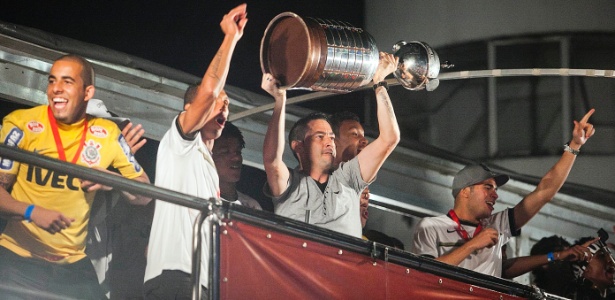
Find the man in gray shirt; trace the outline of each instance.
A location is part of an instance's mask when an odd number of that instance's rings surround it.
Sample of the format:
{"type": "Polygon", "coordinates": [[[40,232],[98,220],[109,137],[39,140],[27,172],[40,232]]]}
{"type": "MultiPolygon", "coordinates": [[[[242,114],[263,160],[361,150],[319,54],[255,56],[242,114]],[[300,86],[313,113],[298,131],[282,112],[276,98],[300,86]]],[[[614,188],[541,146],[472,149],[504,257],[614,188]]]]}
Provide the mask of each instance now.
{"type": "Polygon", "coordinates": [[[286,91],[278,88],[279,82],[269,74],[263,74],[262,88],[275,98],[275,105],[264,141],[263,158],[267,179],[266,191],[273,199],[275,213],[284,216],[357,237],[361,238],[361,224],[359,214],[359,202],[360,194],[366,186],[374,180],[379,169],[398,143],[400,138],[399,129],[388,93],[384,78],[395,70],[398,61],[390,54],[380,53],[380,62],[373,79],[376,96],[380,136],[359,153],[356,157],[334,169],[336,152],[335,137],[327,116],[323,114],[312,114],[296,122],[289,134],[289,144],[300,165],[291,172],[283,161],[286,91]]]}

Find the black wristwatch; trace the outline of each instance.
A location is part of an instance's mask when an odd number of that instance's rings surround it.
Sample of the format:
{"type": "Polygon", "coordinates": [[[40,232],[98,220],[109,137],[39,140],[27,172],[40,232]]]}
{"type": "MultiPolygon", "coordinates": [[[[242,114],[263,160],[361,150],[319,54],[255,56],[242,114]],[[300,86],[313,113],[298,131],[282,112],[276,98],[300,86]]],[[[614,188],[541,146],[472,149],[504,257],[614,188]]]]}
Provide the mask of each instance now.
{"type": "Polygon", "coordinates": [[[373,90],[375,91],[378,87],[383,86],[388,92],[389,88],[388,83],[385,81],[382,81],[378,82],[379,83],[373,85],[373,90]]]}

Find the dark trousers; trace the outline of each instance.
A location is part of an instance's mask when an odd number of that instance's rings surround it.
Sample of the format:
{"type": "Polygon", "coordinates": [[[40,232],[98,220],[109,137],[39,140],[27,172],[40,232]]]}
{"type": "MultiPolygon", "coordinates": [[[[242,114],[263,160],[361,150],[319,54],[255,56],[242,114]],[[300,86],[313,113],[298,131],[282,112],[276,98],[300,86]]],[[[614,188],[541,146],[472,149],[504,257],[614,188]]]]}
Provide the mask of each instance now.
{"type": "MultiPolygon", "coordinates": [[[[147,300],[164,300],[169,299],[184,300],[188,300],[192,299],[192,292],[191,275],[182,271],[174,270],[163,270],[163,272],[158,276],[145,282],[144,287],[144,298],[147,300]]],[[[208,300],[208,290],[201,285],[201,300],[208,300]]]]}
{"type": "Polygon", "coordinates": [[[3,247],[0,247],[0,293],[3,299],[92,299],[97,300],[105,298],[90,260],[86,258],[71,264],[56,264],[41,260],[29,258],[24,258],[3,247]]]}

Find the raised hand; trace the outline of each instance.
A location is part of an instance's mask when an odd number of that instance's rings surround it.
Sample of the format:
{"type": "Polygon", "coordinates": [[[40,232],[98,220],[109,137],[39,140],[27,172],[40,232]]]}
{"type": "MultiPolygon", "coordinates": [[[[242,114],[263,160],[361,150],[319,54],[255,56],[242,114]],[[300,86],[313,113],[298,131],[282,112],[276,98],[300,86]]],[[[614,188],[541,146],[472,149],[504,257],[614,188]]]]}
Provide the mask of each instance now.
{"type": "Polygon", "coordinates": [[[581,245],[575,245],[567,249],[557,253],[556,258],[558,260],[573,261],[588,261],[592,255],[588,247],[599,240],[599,238],[597,238],[588,241],[581,245]]]}
{"type": "Polygon", "coordinates": [[[279,89],[280,82],[276,79],[269,73],[264,73],[262,78],[261,87],[264,90],[274,97],[277,100],[280,96],[284,96],[287,92],[283,89],[279,89]]]}
{"type": "Polygon", "coordinates": [[[222,31],[227,35],[232,35],[237,41],[242,37],[245,26],[248,20],[247,17],[247,4],[244,3],[234,8],[225,15],[224,16],[220,24],[222,31]]]}
{"type": "Polygon", "coordinates": [[[592,108],[589,112],[587,112],[583,118],[579,121],[574,121],[573,137],[570,145],[572,149],[578,150],[590,137],[594,135],[595,131],[594,126],[590,123],[587,122],[591,116],[596,110],[592,108]]]}
{"type": "Polygon", "coordinates": [[[145,132],[141,124],[139,124],[133,127],[133,123],[129,122],[121,132],[130,148],[133,155],[148,141],[145,139],[141,139],[141,138],[145,132]]]}
{"type": "Polygon", "coordinates": [[[373,80],[374,83],[377,83],[385,79],[385,77],[394,72],[397,67],[398,62],[398,58],[397,58],[392,54],[387,53],[383,52],[380,52],[380,56],[379,63],[378,67],[374,75],[373,80]]]}

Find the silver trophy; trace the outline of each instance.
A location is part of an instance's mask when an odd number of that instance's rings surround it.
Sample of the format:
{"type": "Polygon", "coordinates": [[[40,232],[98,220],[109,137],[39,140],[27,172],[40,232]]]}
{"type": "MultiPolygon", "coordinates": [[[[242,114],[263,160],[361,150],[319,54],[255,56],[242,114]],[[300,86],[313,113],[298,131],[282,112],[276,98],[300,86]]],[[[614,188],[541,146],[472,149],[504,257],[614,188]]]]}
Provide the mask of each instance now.
{"type": "MultiPolygon", "coordinates": [[[[370,83],[379,64],[379,53],[374,38],[364,30],[340,21],[311,18],[303,18],[291,12],[286,12],[278,15],[270,22],[261,41],[260,56],[262,71],[271,74],[280,81],[282,89],[302,89],[340,93],[351,92],[370,83]]],[[[401,85],[410,90],[433,90],[440,84],[437,78],[441,67],[438,54],[426,43],[416,41],[410,42],[401,41],[393,46],[394,55],[399,58],[399,65],[394,74],[401,85]]]]}
{"type": "Polygon", "coordinates": [[[437,53],[426,43],[418,41],[407,42],[402,40],[396,43],[393,47],[394,56],[399,58],[398,67],[393,74],[403,87],[409,90],[421,90],[426,88],[429,91],[433,91],[438,87],[439,83],[438,77],[441,65],[437,53]]]}

